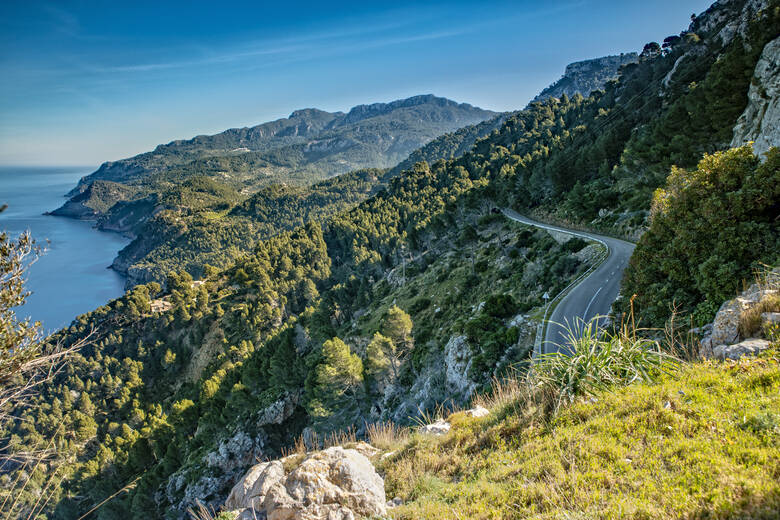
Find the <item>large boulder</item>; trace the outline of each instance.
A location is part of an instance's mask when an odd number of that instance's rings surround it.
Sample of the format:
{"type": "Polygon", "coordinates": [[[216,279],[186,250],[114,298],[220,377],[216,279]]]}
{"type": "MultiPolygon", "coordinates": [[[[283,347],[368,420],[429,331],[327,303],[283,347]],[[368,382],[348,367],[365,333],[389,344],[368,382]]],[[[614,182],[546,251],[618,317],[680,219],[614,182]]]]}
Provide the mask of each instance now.
{"type": "MultiPolygon", "coordinates": [[[[340,520],[352,520],[363,517],[386,516],[386,500],[383,480],[378,474],[368,458],[358,450],[332,447],[306,455],[300,463],[287,473],[284,465],[292,465],[300,455],[294,455],[278,461],[261,463],[253,467],[234,487],[225,505],[226,510],[239,510],[241,515],[251,518],[249,513],[272,520],[312,520],[317,519],[340,520]]],[[[361,451],[372,453],[363,445],[361,451]]]]}
{"type": "Polygon", "coordinates": [[[714,347],[713,352],[715,358],[722,360],[736,360],[747,355],[756,355],[769,348],[770,344],[767,340],[755,338],[752,338],[735,344],[729,345],[721,345],[714,347]]]}

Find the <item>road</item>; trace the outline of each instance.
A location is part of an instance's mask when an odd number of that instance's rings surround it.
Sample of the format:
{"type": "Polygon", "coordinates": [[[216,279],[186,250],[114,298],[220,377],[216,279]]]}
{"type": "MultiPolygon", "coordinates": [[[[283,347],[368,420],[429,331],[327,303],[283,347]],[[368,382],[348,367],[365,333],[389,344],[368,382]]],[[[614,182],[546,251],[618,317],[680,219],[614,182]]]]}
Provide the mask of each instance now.
{"type": "Polygon", "coordinates": [[[634,249],[635,245],[629,242],[614,238],[580,231],[575,231],[557,226],[541,223],[510,210],[504,210],[504,214],[509,218],[518,222],[540,228],[569,234],[602,243],[608,248],[608,257],[601,265],[566,294],[548,318],[549,323],[542,347],[542,353],[559,352],[568,352],[564,327],[566,323],[575,324],[586,322],[598,316],[608,315],[612,304],[618,296],[622,276],[634,249]]]}

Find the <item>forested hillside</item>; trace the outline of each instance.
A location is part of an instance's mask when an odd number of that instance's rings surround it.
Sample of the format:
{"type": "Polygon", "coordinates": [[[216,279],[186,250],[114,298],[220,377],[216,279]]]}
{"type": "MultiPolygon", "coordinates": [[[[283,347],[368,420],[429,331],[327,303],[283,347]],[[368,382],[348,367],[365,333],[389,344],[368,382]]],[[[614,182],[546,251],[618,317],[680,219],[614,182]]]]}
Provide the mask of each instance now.
{"type": "MultiPolygon", "coordinates": [[[[251,228],[239,232],[270,237],[253,243],[251,252],[203,269],[201,281],[182,271],[168,274],[164,289],[156,282],[139,285],[117,300],[78,319],[51,340],[68,346],[92,332],[91,341],[2,435],[13,440],[5,450],[24,454],[39,449],[51,440],[61,450],[34,470],[18,465],[10,474],[30,471],[30,483],[17,500],[27,508],[46,494],[52,518],[77,518],[99,504],[96,518],[182,518],[196,500],[220,505],[235,481],[257,459],[277,456],[303,432],[323,434],[351,427],[364,434],[366,425],[388,419],[407,423],[439,406],[459,405],[489,388],[491,378],[526,369],[547,290],[557,293],[594,261],[596,247],[576,239],[557,242],[548,233],[509,223],[493,209],[508,207],[553,220],[629,236],[651,229],[640,242],[624,294],[637,293],[636,311],[647,323],[663,325],[669,314],[657,303],[673,296],[657,285],[671,267],[676,287],[688,288],[678,310],[711,320],[713,300],[731,290],[735,282],[717,269],[675,269],[678,262],[715,266],[723,249],[734,243],[742,270],[777,259],[778,155],[773,150],[760,162],[747,147],[701,158],[729,147],[737,119],[745,110],[754,69],[765,46],[780,35],[780,3],[734,1],[715,4],[682,33],[645,46],[637,63],[623,67],[621,77],[587,97],[577,95],[532,102],[460,156],[415,165],[388,180],[384,171],[360,172],[310,187],[272,186],[240,201],[240,188],[206,177],[193,177],[169,194],[178,208],[193,208],[205,226],[219,226],[226,216],[251,228]],[[719,234],[695,232],[701,211],[719,234]],[[760,235],[761,247],[741,247],[751,233],[760,235]],[[741,208],[712,217],[733,201],[741,208]],[[654,251],[661,246],[672,252],[660,258],[654,251]],[[684,231],[685,245],[671,238],[684,231]],[[732,214],[739,225],[723,226],[732,214]]],[[[185,237],[168,258],[193,250],[185,228],[175,238],[185,237]]],[[[215,227],[215,238],[228,248],[236,243],[223,228],[215,227]]],[[[370,106],[353,116],[364,118],[383,108],[370,106]]],[[[160,218],[171,218],[168,230],[177,226],[177,214],[162,212],[160,218]]]]}

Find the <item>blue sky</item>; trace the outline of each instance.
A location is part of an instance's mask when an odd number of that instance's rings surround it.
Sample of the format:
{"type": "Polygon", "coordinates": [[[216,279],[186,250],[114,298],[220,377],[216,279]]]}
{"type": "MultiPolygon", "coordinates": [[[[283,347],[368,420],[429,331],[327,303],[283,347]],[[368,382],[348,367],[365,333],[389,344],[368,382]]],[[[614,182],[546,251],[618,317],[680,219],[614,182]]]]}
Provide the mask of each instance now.
{"type": "Polygon", "coordinates": [[[0,164],[93,165],[146,151],[164,142],[285,117],[297,108],[314,107],[332,111],[345,110],[357,104],[391,100],[427,92],[494,110],[521,109],[537,92],[560,77],[567,63],[608,54],[641,50],[643,44],[686,29],[691,12],[701,13],[711,2],[695,0],[609,1],[599,0],[484,2],[304,2],[283,1],[267,2],[47,2],[4,0],[0,6],[0,164]]]}

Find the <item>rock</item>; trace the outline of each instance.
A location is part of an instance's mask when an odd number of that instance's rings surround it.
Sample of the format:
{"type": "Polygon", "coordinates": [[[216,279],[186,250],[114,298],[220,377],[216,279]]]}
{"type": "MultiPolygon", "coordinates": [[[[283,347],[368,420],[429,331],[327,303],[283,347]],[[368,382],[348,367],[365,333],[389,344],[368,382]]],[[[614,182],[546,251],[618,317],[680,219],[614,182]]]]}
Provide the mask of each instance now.
{"type": "Polygon", "coordinates": [[[768,295],[774,294],[776,290],[763,288],[753,285],[737,297],[724,302],[718,311],[711,327],[711,332],[700,341],[699,355],[706,358],[713,357],[715,348],[724,345],[730,345],[740,341],[738,327],[741,314],[747,309],[755,305],[768,295]]]}
{"type": "Polygon", "coordinates": [[[249,508],[242,511],[236,516],[235,520],[267,520],[267,515],[263,512],[258,512],[253,509],[249,508]]]}
{"type": "MultiPolygon", "coordinates": [[[[306,456],[298,466],[286,474],[284,468],[285,463],[294,462],[295,455],[279,460],[256,465],[235,485],[225,505],[225,509],[241,511],[239,519],[298,520],[326,519],[331,520],[349,520],[366,517],[386,516],[386,500],[383,480],[376,472],[368,458],[355,449],[332,447],[306,456]]],[[[379,451],[366,443],[359,443],[358,447],[367,452],[379,451]]]]}
{"type": "Polygon", "coordinates": [[[761,314],[761,318],[762,328],[777,326],[780,326],[780,312],[765,312],[761,314]]]}
{"type": "Polygon", "coordinates": [[[259,412],[258,413],[257,425],[260,426],[272,424],[280,424],[292,416],[300,398],[300,392],[286,393],[279,399],[259,412]]]}
{"type": "Polygon", "coordinates": [[[445,359],[444,358],[447,391],[452,394],[456,394],[464,398],[468,398],[473,391],[476,385],[468,376],[471,365],[472,353],[466,337],[467,336],[454,336],[450,338],[444,349],[445,359]]]}
{"type": "Polygon", "coordinates": [[[258,464],[252,467],[239,481],[233,488],[225,503],[225,508],[230,509],[237,509],[248,508],[261,509],[264,499],[271,487],[280,481],[284,478],[284,469],[281,461],[272,461],[258,464]]]}
{"type": "Polygon", "coordinates": [[[326,518],[330,520],[343,520],[386,515],[386,500],[383,479],[378,475],[368,459],[355,450],[333,447],[310,455],[282,481],[271,487],[264,501],[264,508],[269,520],[302,520],[326,518]]]}
{"type": "Polygon", "coordinates": [[[738,147],[752,140],[754,152],[760,156],[773,146],[780,146],[780,77],[777,73],[780,68],[780,36],[766,44],[756,65],[748,94],[748,105],[739,118],[734,128],[734,134],[731,146],[738,147]]]}
{"type": "Polygon", "coordinates": [[[476,407],[465,411],[464,414],[469,417],[483,417],[489,415],[490,411],[480,405],[476,407]]]}
{"type": "Polygon", "coordinates": [[[397,507],[403,504],[403,500],[399,497],[395,496],[392,500],[388,500],[386,504],[388,508],[392,508],[397,507]]]}
{"type": "Polygon", "coordinates": [[[451,425],[443,419],[438,419],[436,422],[422,426],[420,427],[419,431],[424,434],[439,435],[443,435],[449,432],[451,428],[451,425]]]}
{"type": "Polygon", "coordinates": [[[766,340],[754,338],[730,345],[719,345],[713,348],[713,356],[717,359],[723,360],[727,359],[732,360],[736,360],[746,355],[756,355],[769,348],[770,343],[766,340]]]}

